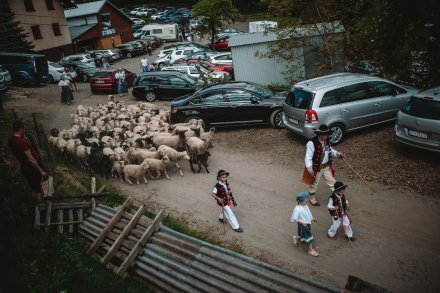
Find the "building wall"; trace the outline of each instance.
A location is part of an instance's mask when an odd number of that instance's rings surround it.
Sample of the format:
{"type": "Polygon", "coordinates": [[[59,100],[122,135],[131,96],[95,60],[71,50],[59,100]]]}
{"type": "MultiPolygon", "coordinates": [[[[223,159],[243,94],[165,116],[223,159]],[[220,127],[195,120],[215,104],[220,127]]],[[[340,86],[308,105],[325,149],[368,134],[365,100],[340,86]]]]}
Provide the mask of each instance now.
{"type": "Polygon", "coordinates": [[[114,9],[110,4],[106,3],[101,10],[98,15],[99,27],[102,32],[102,28],[101,13],[109,13],[110,15],[111,21],[116,33],[112,35],[108,36],[102,36],[102,40],[101,44],[105,49],[112,48],[112,41],[111,43],[112,36],[115,41],[115,46],[123,42],[126,42],[134,40],[133,34],[131,26],[131,22],[119,12],[114,9]],[[121,40],[121,33],[124,37],[124,41],[121,40]]]}
{"type": "MultiPolygon", "coordinates": [[[[267,85],[273,84],[290,86],[286,81],[283,73],[286,69],[285,64],[272,59],[255,57],[256,52],[265,53],[268,49],[268,43],[259,43],[234,47],[231,48],[233,61],[235,80],[238,81],[247,81],[267,85]]],[[[297,73],[299,80],[305,74],[304,67],[304,58],[298,58],[295,67],[299,69],[297,73]]],[[[297,55],[302,57],[302,49],[298,49],[297,55]]]]}
{"type": "Polygon", "coordinates": [[[40,52],[41,51],[53,48],[57,48],[63,46],[70,46],[71,42],[66,20],[64,16],[64,10],[59,0],[52,0],[55,10],[48,10],[45,0],[32,0],[35,11],[26,11],[23,0],[8,0],[9,6],[11,10],[15,15],[15,20],[19,21],[21,26],[28,34],[28,38],[34,45],[34,51],[40,52]],[[42,38],[40,39],[34,39],[31,28],[33,25],[39,25],[42,38]],[[52,26],[52,23],[58,23],[60,28],[61,35],[55,36],[52,26]]]}

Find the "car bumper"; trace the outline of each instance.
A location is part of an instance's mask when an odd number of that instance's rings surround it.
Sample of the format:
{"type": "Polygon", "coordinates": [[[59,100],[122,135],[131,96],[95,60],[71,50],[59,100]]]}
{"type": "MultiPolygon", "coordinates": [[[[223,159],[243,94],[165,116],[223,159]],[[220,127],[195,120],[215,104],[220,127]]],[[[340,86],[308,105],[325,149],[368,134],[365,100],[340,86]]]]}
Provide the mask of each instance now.
{"type": "Polygon", "coordinates": [[[117,85],[109,84],[91,84],[91,90],[100,91],[115,91],[117,87],[115,86],[117,85]]]}
{"type": "Polygon", "coordinates": [[[436,152],[440,152],[440,141],[437,141],[410,136],[409,136],[405,127],[400,127],[396,125],[394,129],[395,129],[395,139],[399,142],[410,146],[427,150],[436,152]]]}
{"type": "Polygon", "coordinates": [[[290,119],[283,112],[282,117],[282,119],[284,124],[284,128],[285,128],[291,131],[296,134],[309,138],[311,138],[315,136],[314,129],[318,129],[319,125],[315,123],[308,123],[304,125],[303,122],[299,121],[296,123],[292,122],[295,120],[290,119]]]}

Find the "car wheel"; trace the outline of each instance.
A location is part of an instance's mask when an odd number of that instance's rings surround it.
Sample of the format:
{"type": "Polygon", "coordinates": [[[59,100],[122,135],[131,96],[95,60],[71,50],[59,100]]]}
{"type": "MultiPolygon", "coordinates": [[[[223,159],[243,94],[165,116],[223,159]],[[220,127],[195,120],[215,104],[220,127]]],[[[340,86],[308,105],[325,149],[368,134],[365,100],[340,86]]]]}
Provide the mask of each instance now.
{"type": "Polygon", "coordinates": [[[145,95],[145,100],[149,102],[153,102],[156,101],[157,98],[156,97],[155,93],[151,92],[147,92],[145,95]]]}
{"type": "Polygon", "coordinates": [[[86,83],[88,82],[88,76],[84,74],[83,77],[83,82],[86,83]]]}
{"type": "Polygon", "coordinates": [[[282,118],[282,109],[277,109],[271,113],[270,119],[270,123],[272,127],[277,128],[283,128],[284,126],[284,124],[282,118]]]}
{"type": "Polygon", "coordinates": [[[334,123],[336,124],[333,124],[329,127],[332,132],[331,136],[330,137],[330,142],[334,145],[335,145],[341,142],[343,139],[345,135],[345,129],[343,125],[339,123],[334,123]]]}
{"type": "Polygon", "coordinates": [[[48,77],[48,82],[49,84],[53,84],[55,82],[53,77],[54,76],[50,75],[48,77]]]}
{"type": "MultiPolygon", "coordinates": [[[[190,120],[195,119],[197,120],[202,119],[200,117],[196,116],[191,116],[185,119],[185,123],[189,122],[190,120]]],[[[203,129],[206,129],[206,125],[207,125],[203,119],[202,122],[203,120],[202,125],[203,129]]]]}
{"type": "Polygon", "coordinates": [[[127,58],[132,58],[132,54],[131,53],[127,53],[126,57],[127,55],[127,58]]]}

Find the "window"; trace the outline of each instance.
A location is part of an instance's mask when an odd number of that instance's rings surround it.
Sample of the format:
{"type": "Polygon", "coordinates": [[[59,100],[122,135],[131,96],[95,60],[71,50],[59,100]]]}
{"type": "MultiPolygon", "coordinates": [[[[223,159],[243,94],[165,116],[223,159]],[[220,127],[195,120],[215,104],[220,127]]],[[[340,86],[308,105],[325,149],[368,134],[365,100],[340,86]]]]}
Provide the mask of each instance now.
{"type": "Polygon", "coordinates": [[[250,103],[252,95],[251,93],[241,90],[231,90],[226,93],[227,100],[230,102],[237,103],[235,102],[246,103],[250,103]]]}
{"type": "Polygon", "coordinates": [[[372,97],[391,96],[395,95],[397,92],[394,86],[393,85],[386,82],[378,81],[374,81],[368,83],[370,90],[371,95],[372,97]]]}
{"type": "Polygon", "coordinates": [[[339,103],[338,89],[333,89],[335,90],[331,90],[325,93],[320,104],[320,107],[335,105],[339,103]]]}
{"type": "Polygon", "coordinates": [[[190,102],[191,105],[198,105],[202,104],[202,99],[201,97],[197,97],[192,100],[190,102]]]}
{"type": "Polygon", "coordinates": [[[402,112],[411,116],[425,118],[425,119],[440,120],[440,101],[428,98],[411,97],[407,104],[403,107],[402,112]]]}
{"type": "Polygon", "coordinates": [[[53,4],[53,1],[51,0],[46,0],[46,3],[48,10],[55,10],[55,8],[53,4]]]}
{"type": "Polygon", "coordinates": [[[206,104],[218,104],[224,102],[225,102],[223,96],[222,92],[212,92],[214,93],[209,93],[203,96],[203,103],[206,104]]]}
{"type": "Polygon", "coordinates": [[[119,33],[121,41],[122,42],[126,41],[125,40],[125,34],[123,33],[119,33]]]}
{"type": "Polygon", "coordinates": [[[183,55],[189,55],[194,51],[190,50],[184,50],[183,53],[183,55]]]}
{"type": "Polygon", "coordinates": [[[169,85],[169,79],[167,77],[163,77],[159,76],[157,77],[155,77],[155,82],[158,84],[165,85],[169,85]]]}
{"type": "Polygon", "coordinates": [[[175,77],[170,77],[170,81],[171,85],[176,86],[182,87],[187,85],[187,83],[183,80],[181,78],[175,77]]]}
{"type": "Polygon", "coordinates": [[[352,85],[343,87],[339,89],[340,101],[342,103],[355,101],[369,98],[369,89],[366,83],[359,83],[352,85]]]}
{"type": "Polygon", "coordinates": [[[53,23],[52,25],[53,31],[55,36],[60,36],[61,34],[60,27],[58,23],[53,23]]]}
{"type": "Polygon", "coordinates": [[[152,32],[152,34],[162,34],[162,29],[153,29],[152,32]]]}
{"type": "Polygon", "coordinates": [[[294,90],[289,92],[286,98],[286,103],[291,106],[295,108],[302,109],[307,109],[307,108],[310,104],[312,100],[312,93],[298,88],[294,88],[294,90]]]}
{"type": "Polygon", "coordinates": [[[29,12],[35,11],[34,5],[33,4],[33,0],[24,0],[24,3],[26,11],[29,12]]]}
{"type": "Polygon", "coordinates": [[[39,26],[37,25],[35,26],[31,26],[32,33],[35,40],[40,39],[42,39],[42,37],[39,26]]]}
{"type": "Polygon", "coordinates": [[[218,60],[228,60],[228,57],[230,56],[226,55],[221,55],[223,56],[219,56],[214,59],[218,60]]]}
{"type": "Polygon", "coordinates": [[[141,85],[145,86],[150,84],[153,83],[153,77],[145,77],[140,81],[140,85],[141,85]]]}

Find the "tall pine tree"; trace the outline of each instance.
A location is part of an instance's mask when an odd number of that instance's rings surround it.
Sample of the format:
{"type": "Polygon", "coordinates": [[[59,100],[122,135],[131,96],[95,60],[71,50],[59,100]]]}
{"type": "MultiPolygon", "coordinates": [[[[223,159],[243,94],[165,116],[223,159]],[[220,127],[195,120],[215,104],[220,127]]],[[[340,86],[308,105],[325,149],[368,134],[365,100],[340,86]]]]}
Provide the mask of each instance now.
{"type": "Polygon", "coordinates": [[[0,52],[7,52],[26,53],[31,52],[34,47],[30,41],[26,38],[28,34],[24,29],[19,26],[19,22],[14,20],[15,16],[11,11],[8,4],[8,1],[0,1],[0,52]]]}

